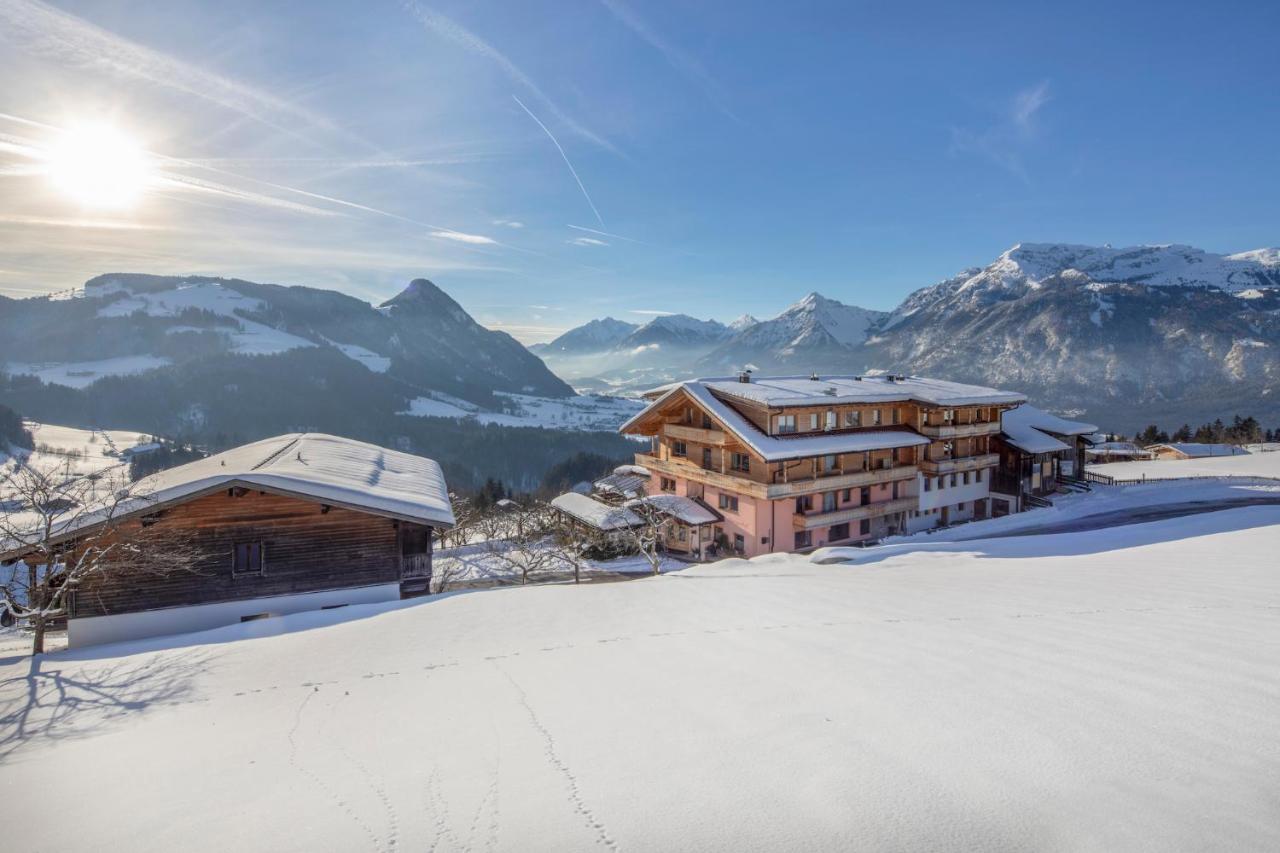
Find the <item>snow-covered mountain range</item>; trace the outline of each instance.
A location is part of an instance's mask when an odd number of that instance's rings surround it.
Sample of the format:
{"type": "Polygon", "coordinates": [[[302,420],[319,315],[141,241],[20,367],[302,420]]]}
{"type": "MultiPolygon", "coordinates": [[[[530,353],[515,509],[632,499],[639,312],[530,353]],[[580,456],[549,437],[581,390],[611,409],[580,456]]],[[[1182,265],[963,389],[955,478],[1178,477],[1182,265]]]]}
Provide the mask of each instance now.
{"type": "MultiPolygon", "coordinates": [[[[1193,420],[1241,412],[1280,419],[1280,250],[1270,248],[1223,255],[1181,245],[1118,248],[1029,243],[1016,245],[989,263],[914,292],[890,313],[854,307],[812,292],[774,318],[729,329],[731,334],[690,362],[658,361],[657,353],[646,353],[642,365],[630,362],[616,351],[607,369],[593,376],[573,376],[576,385],[590,385],[596,379],[614,387],[634,387],[652,379],[728,373],[749,365],[765,372],[862,372],[876,369],[933,375],[1016,388],[1049,408],[1082,412],[1120,428],[1132,428],[1134,419],[1193,420]]],[[[547,362],[559,373],[562,364],[552,356],[547,362]]]]}

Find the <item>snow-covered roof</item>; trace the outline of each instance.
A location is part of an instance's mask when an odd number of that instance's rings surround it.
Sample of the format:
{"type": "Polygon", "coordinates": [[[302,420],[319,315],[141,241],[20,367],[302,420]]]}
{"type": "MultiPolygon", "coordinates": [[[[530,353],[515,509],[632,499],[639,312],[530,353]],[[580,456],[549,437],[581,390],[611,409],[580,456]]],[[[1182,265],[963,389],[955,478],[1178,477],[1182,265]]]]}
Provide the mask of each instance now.
{"type": "MultiPolygon", "coordinates": [[[[232,485],[252,486],[265,491],[299,496],[320,502],[435,526],[452,526],[455,522],[443,474],[435,460],[328,434],[302,433],[283,435],[255,442],[160,472],[136,482],[129,500],[115,509],[116,517],[192,498],[232,485]]],[[[100,523],[108,510],[81,512],[56,532],[61,536],[100,523]]]]}
{"type": "Polygon", "coordinates": [[[552,499],[551,505],[558,510],[590,526],[603,531],[612,531],[640,525],[642,521],[635,513],[624,507],[615,507],[576,492],[568,492],[552,499]]]}
{"type": "Polygon", "coordinates": [[[646,478],[651,477],[651,472],[646,468],[640,465],[632,464],[624,464],[618,466],[613,469],[613,473],[619,475],[633,475],[646,478]]]}
{"type": "MultiPolygon", "coordinates": [[[[714,395],[703,381],[689,381],[673,384],[651,407],[659,406],[671,396],[683,390],[715,417],[741,441],[766,461],[775,461],[832,454],[861,452],[898,447],[929,445],[929,439],[906,429],[835,431],[827,433],[780,436],[767,435],[731,406],[714,395]]],[[[626,422],[619,431],[626,432],[643,416],[643,412],[626,422]]]]}
{"type": "Polygon", "coordinates": [[[1234,445],[1214,443],[1195,443],[1178,442],[1153,445],[1147,450],[1156,451],[1162,449],[1170,449],[1189,457],[1229,456],[1248,454],[1246,450],[1234,445]]]}
{"type": "Polygon", "coordinates": [[[643,503],[653,506],[659,511],[689,525],[699,525],[713,523],[722,520],[722,517],[701,503],[689,497],[671,494],[657,494],[628,502],[628,507],[643,503]]]}
{"type": "Polygon", "coordinates": [[[772,407],[807,406],[818,404],[883,403],[913,400],[936,405],[989,405],[1022,403],[1026,398],[1022,394],[985,387],[922,377],[892,378],[888,375],[868,376],[845,375],[841,376],[819,376],[816,380],[809,376],[754,377],[748,382],[741,382],[735,377],[700,379],[655,389],[650,394],[680,385],[699,385],[712,389],[719,394],[772,407]]]}
{"type": "Polygon", "coordinates": [[[644,486],[648,483],[649,477],[626,473],[614,473],[598,479],[594,484],[594,491],[617,494],[626,497],[636,497],[640,495],[644,486]]]}
{"type": "Polygon", "coordinates": [[[1002,431],[1008,443],[1028,453],[1035,454],[1071,450],[1069,445],[1055,438],[1050,434],[1070,436],[1093,434],[1098,428],[1094,425],[1065,419],[1024,403],[1024,405],[1004,412],[1001,419],[1002,431]]]}
{"type": "Polygon", "coordinates": [[[1087,454],[1093,456],[1127,456],[1147,457],[1151,455],[1150,451],[1142,449],[1132,442],[1107,441],[1095,443],[1085,450],[1087,454]]]}

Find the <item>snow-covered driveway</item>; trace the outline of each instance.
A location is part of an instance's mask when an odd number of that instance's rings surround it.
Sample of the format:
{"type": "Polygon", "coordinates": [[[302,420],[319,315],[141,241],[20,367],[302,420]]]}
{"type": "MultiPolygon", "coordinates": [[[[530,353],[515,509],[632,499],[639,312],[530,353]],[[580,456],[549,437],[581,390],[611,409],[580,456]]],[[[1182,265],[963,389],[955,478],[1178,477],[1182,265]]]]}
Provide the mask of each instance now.
{"type": "Polygon", "coordinates": [[[0,799],[7,847],[16,850],[767,850],[1277,850],[1280,835],[1280,508],[1267,505],[1081,534],[931,543],[908,554],[891,548],[862,565],[818,565],[790,556],[726,562],[624,584],[514,588],[252,623],[192,638],[49,656],[0,662],[0,799]]]}

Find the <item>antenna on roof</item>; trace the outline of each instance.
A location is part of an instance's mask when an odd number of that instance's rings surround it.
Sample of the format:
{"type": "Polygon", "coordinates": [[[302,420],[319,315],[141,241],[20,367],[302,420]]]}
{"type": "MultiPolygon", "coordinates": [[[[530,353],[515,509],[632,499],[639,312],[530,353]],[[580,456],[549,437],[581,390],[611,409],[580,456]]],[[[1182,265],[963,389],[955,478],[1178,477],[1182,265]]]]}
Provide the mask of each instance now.
{"type": "Polygon", "coordinates": [[[809,378],[812,381],[820,381],[818,373],[816,372],[812,372],[809,378]]]}

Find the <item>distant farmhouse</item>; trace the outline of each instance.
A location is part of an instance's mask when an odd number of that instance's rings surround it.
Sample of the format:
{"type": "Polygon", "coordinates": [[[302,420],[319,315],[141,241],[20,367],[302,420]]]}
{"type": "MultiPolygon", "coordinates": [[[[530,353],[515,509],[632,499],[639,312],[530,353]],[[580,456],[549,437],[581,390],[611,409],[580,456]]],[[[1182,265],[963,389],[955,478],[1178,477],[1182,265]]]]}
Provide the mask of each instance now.
{"type": "Polygon", "coordinates": [[[1182,442],[1152,445],[1146,448],[1156,459],[1171,459],[1175,460],[1224,456],[1247,455],[1247,451],[1237,445],[1210,443],[1194,443],[1182,442]]]}
{"type": "MultiPolygon", "coordinates": [[[[432,572],[432,533],[455,522],[442,470],[433,460],[325,434],[291,434],[260,441],[165,471],[141,481],[139,506],[116,528],[122,535],[145,526],[170,529],[183,535],[204,555],[194,571],[143,577],[112,574],[92,577],[70,595],[68,643],[75,646],[206,629],[265,616],[391,600],[428,591],[432,572]]],[[[93,528],[93,516],[85,515],[85,524],[59,532],[70,548],[93,528]]],[[[11,562],[26,555],[12,550],[0,557],[11,562]]]]}

